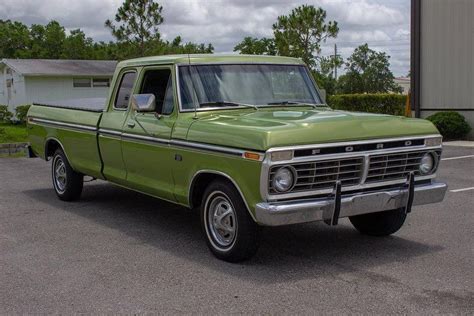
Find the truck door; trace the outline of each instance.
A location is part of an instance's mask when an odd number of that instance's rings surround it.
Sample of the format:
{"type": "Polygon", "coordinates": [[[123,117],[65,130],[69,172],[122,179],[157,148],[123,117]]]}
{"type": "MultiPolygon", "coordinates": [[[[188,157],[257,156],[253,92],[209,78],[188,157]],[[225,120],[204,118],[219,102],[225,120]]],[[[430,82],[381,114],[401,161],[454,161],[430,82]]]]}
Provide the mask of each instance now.
{"type": "Polygon", "coordinates": [[[128,116],[123,128],[122,141],[123,157],[127,172],[127,186],[143,192],[169,200],[174,200],[172,170],[174,155],[169,147],[169,143],[177,113],[175,102],[174,72],[172,66],[162,66],[158,67],[147,67],[142,70],[138,80],[139,88],[134,90],[139,94],[154,94],[156,102],[156,113],[136,113],[132,108],[128,112],[128,116]]]}
{"type": "Polygon", "coordinates": [[[126,178],[126,170],[123,160],[121,139],[121,135],[124,124],[128,114],[128,110],[130,106],[130,101],[137,75],[137,69],[124,69],[119,75],[112,93],[110,99],[111,104],[108,105],[108,110],[104,112],[100,123],[99,136],[99,146],[103,163],[103,173],[107,180],[121,184],[125,184],[126,178]]]}

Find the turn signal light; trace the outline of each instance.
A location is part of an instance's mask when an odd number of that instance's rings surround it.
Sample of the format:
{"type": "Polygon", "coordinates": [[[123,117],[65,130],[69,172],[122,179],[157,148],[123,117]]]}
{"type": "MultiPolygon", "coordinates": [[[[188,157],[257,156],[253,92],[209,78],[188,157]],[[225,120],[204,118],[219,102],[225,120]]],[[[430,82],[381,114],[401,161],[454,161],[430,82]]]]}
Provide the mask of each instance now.
{"type": "Polygon", "coordinates": [[[252,160],[255,160],[260,161],[261,159],[261,155],[257,153],[247,152],[244,153],[244,158],[252,160]]]}

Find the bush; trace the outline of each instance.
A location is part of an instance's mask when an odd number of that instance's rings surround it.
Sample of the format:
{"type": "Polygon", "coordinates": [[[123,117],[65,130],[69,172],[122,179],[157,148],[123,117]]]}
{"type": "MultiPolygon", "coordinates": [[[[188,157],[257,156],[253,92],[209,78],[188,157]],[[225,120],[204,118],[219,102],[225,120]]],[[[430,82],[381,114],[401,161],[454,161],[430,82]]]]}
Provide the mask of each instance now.
{"type": "Polygon", "coordinates": [[[26,123],[26,119],[27,113],[30,107],[30,105],[20,105],[22,106],[17,106],[15,110],[15,115],[18,120],[22,123],[26,123]]]}
{"type": "Polygon", "coordinates": [[[439,112],[428,117],[427,119],[431,121],[438,129],[441,134],[445,140],[451,140],[463,138],[471,131],[471,128],[462,115],[457,112],[453,111],[447,111],[445,112],[439,112]]]}
{"type": "Polygon", "coordinates": [[[8,109],[8,107],[4,105],[0,105],[0,122],[9,122],[13,115],[8,109]]]}
{"type": "Polygon", "coordinates": [[[385,114],[403,116],[405,112],[406,101],[407,95],[391,94],[345,94],[343,95],[335,95],[329,96],[327,102],[333,109],[358,112],[364,112],[385,114]]]}

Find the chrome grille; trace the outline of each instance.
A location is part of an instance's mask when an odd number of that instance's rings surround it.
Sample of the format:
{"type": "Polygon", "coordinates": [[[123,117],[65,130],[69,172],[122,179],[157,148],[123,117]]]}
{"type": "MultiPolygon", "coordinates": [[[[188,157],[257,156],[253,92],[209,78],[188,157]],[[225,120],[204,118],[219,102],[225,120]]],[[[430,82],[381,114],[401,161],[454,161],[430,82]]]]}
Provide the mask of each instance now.
{"type": "MultiPolygon", "coordinates": [[[[419,170],[419,166],[422,156],[428,151],[416,151],[418,152],[397,153],[389,154],[371,155],[368,173],[365,183],[369,183],[394,180],[402,179],[406,179],[411,172],[414,172],[416,176],[420,175],[419,170]]],[[[440,152],[435,153],[439,156],[440,152]]]]}
{"type": "MultiPolygon", "coordinates": [[[[297,192],[313,190],[332,189],[337,181],[341,181],[341,186],[350,186],[359,184],[362,179],[364,157],[351,157],[351,158],[327,160],[296,164],[290,164],[296,170],[296,182],[291,192],[297,192]]],[[[269,186],[270,194],[279,193],[272,187],[272,181],[276,171],[282,166],[275,166],[270,169],[269,186]]]]}

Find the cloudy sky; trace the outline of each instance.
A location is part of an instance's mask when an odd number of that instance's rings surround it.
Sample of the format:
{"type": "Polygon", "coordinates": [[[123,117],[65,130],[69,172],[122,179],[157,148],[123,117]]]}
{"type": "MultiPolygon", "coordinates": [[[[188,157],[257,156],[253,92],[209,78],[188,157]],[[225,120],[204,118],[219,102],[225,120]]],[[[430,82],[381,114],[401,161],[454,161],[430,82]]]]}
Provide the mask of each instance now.
{"type": "MultiPolygon", "coordinates": [[[[310,4],[321,7],[327,11],[328,19],[339,21],[340,31],[337,39],[328,41],[323,47],[322,55],[332,54],[336,42],[341,56],[346,57],[359,45],[367,42],[373,49],[386,51],[391,57],[392,70],[396,76],[406,75],[409,68],[409,40],[410,0],[309,0],[305,1],[293,0],[160,0],[163,10],[165,21],[160,29],[163,36],[169,40],[180,34],[185,41],[212,43],[216,52],[232,52],[234,46],[245,36],[266,37],[272,36],[272,25],[279,15],[287,14],[295,7],[302,4],[310,4]]],[[[39,23],[43,24],[52,19],[57,20],[68,29],[80,28],[96,40],[111,40],[110,32],[103,26],[105,19],[112,18],[123,0],[83,0],[79,1],[61,0],[2,0],[0,6],[0,19],[19,20],[26,24],[39,23]]]]}

